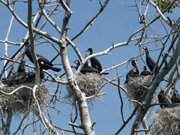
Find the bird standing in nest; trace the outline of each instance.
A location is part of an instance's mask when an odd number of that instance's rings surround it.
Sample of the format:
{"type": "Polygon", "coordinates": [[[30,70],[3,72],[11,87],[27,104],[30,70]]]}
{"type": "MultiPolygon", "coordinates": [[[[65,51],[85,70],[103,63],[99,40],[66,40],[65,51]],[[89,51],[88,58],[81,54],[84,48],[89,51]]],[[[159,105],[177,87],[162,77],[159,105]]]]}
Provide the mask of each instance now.
{"type": "MultiPolygon", "coordinates": [[[[58,72],[62,69],[55,67],[54,66],[52,63],[52,62],[49,61],[49,60],[42,56],[38,54],[36,54],[37,60],[39,65],[42,70],[44,70],[42,69],[46,70],[50,69],[56,72],[58,72]]],[[[32,56],[32,55],[29,49],[27,48],[25,52],[25,53],[31,62],[34,63],[32,56]]]]}
{"type": "Polygon", "coordinates": [[[177,90],[174,88],[173,90],[173,94],[171,98],[172,103],[175,104],[180,104],[180,96],[177,90]]]}
{"type": "Polygon", "coordinates": [[[140,76],[146,76],[151,75],[153,74],[149,71],[148,71],[146,66],[144,66],[144,68],[142,72],[141,71],[140,76]]]}
{"type": "MultiPolygon", "coordinates": [[[[100,62],[97,58],[93,57],[91,59],[90,57],[90,62],[92,67],[98,70],[99,74],[102,70],[102,66],[100,62]]],[[[94,54],[93,53],[93,49],[91,48],[89,48],[85,51],[87,52],[87,56],[94,54]]]]}
{"type": "Polygon", "coordinates": [[[171,101],[169,99],[165,94],[163,90],[162,89],[158,95],[158,100],[160,104],[160,107],[163,108],[172,107],[171,101]]]}
{"type": "Polygon", "coordinates": [[[19,81],[17,82],[19,83],[23,83],[25,79],[26,74],[25,67],[25,61],[23,60],[20,64],[17,70],[17,75],[15,80],[19,81]]]}
{"type": "MultiPolygon", "coordinates": [[[[24,82],[27,83],[34,83],[35,81],[36,72],[30,72],[26,73],[26,78],[24,82]]],[[[40,71],[40,75],[41,81],[44,77],[44,73],[41,69],[40,71]]]]}
{"type": "MultiPolygon", "coordinates": [[[[94,68],[89,66],[87,61],[82,67],[80,71],[82,74],[91,73],[98,73],[98,70],[94,68]]],[[[79,67],[80,65],[81,64],[79,60],[75,60],[74,62],[76,66],[75,67],[76,71],[79,67]]]]}
{"type": "Polygon", "coordinates": [[[148,67],[151,72],[157,74],[159,72],[159,68],[155,61],[152,59],[149,53],[149,51],[147,47],[144,47],[145,53],[146,63],[148,67]]]}
{"type": "Polygon", "coordinates": [[[23,83],[24,83],[26,77],[25,66],[25,61],[21,61],[21,63],[19,65],[16,73],[12,73],[8,78],[3,78],[2,81],[3,83],[9,86],[16,85],[23,83]]]}
{"type": "Polygon", "coordinates": [[[124,83],[125,84],[127,84],[130,79],[134,78],[139,76],[139,71],[135,60],[132,60],[131,62],[132,68],[126,75],[126,79],[124,83]]]}

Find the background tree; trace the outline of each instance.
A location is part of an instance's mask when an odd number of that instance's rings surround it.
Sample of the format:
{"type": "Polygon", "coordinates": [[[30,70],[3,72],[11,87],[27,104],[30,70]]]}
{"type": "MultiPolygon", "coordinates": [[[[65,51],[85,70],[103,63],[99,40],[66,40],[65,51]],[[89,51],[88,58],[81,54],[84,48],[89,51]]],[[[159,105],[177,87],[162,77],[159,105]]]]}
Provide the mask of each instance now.
{"type": "Polygon", "coordinates": [[[179,121],[179,100],[178,89],[180,88],[179,83],[180,34],[179,0],[135,0],[130,2],[126,1],[95,0],[91,1],[87,0],[80,1],[62,0],[0,0],[1,6],[0,10],[1,22],[0,26],[1,30],[0,38],[1,78],[0,91],[1,129],[1,133],[6,135],[13,134],[53,134],[57,135],[64,134],[84,134],[88,135],[101,134],[154,134],[171,132],[171,134],[180,133],[179,122],[167,121],[163,119],[166,116],[174,121],[179,121]],[[88,48],[92,48],[93,52],[89,54],[84,53],[88,48]],[[100,61],[101,65],[99,67],[97,61],[93,63],[94,57],[100,61]],[[173,113],[177,119],[168,117],[173,113]],[[168,127],[171,122],[176,125],[169,128],[168,127]],[[161,127],[163,122],[166,126],[163,130],[161,127]],[[160,90],[164,90],[159,97],[160,90]],[[170,100],[169,102],[160,99],[170,100]],[[103,98],[103,101],[98,100],[103,98]],[[157,113],[161,115],[154,115],[157,113]]]}

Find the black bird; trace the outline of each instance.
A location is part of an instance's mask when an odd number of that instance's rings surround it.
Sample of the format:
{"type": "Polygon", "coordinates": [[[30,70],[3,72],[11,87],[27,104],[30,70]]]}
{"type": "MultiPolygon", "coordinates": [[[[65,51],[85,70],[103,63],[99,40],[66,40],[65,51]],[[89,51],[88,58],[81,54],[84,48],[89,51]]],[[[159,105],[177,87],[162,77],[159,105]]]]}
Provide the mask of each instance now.
{"type": "Polygon", "coordinates": [[[140,73],[140,76],[146,76],[151,75],[153,74],[149,71],[148,71],[146,66],[144,66],[144,70],[140,73]]]}
{"type": "MultiPolygon", "coordinates": [[[[92,67],[98,70],[99,74],[102,70],[102,66],[100,62],[97,58],[93,57],[90,59],[91,65],[92,67]]],[[[87,55],[92,55],[93,53],[93,49],[91,48],[89,48],[85,51],[89,54],[87,55]]]]}
{"type": "Polygon", "coordinates": [[[180,96],[177,90],[174,89],[173,94],[171,98],[172,103],[176,104],[174,103],[180,103],[180,96]]]}
{"type": "MultiPolygon", "coordinates": [[[[36,73],[34,72],[30,72],[26,73],[26,78],[24,82],[27,83],[31,83],[35,82],[35,77],[36,73]]],[[[44,77],[44,73],[41,69],[40,71],[40,78],[43,79],[44,77]]]]}
{"type": "Polygon", "coordinates": [[[19,73],[25,74],[25,61],[23,59],[19,65],[18,70],[17,68],[17,73],[18,73],[21,74],[19,73]]]}
{"type": "MultiPolygon", "coordinates": [[[[42,56],[38,54],[36,54],[38,63],[41,69],[47,70],[50,69],[56,72],[58,72],[62,69],[55,67],[54,66],[49,60],[42,56]]],[[[32,55],[29,49],[26,49],[25,53],[31,62],[34,63],[32,56],[32,55]]]]}
{"type": "MultiPolygon", "coordinates": [[[[84,74],[89,73],[99,73],[99,71],[98,70],[94,68],[89,66],[87,61],[82,67],[80,71],[80,72],[84,74]]],[[[76,67],[76,71],[78,69],[80,65],[80,61],[79,60],[75,60],[74,63],[76,64],[75,69],[76,67]]]]}
{"type": "Polygon", "coordinates": [[[129,79],[132,78],[140,76],[139,75],[139,71],[137,66],[135,60],[133,60],[131,61],[132,69],[127,73],[126,78],[126,79],[124,83],[124,84],[128,83],[129,79]]]}
{"type": "Polygon", "coordinates": [[[25,61],[23,60],[20,64],[17,70],[17,73],[15,81],[16,79],[18,82],[16,83],[23,83],[26,75],[25,66],[25,61]]]}
{"type": "Polygon", "coordinates": [[[24,83],[26,75],[25,68],[25,61],[22,61],[19,65],[19,66],[16,73],[14,73],[7,78],[3,78],[2,81],[3,83],[9,86],[16,85],[23,83],[24,83]]]}
{"type": "Polygon", "coordinates": [[[156,63],[151,57],[149,53],[149,51],[147,47],[144,48],[145,51],[146,63],[150,71],[156,74],[158,73],[159,69],[158,65],[156,63]]]}
{"type": "Polygon", "coordinates": [[[160,104],[160,106],[161,108],[172,107],[172,105],[170,101],[166,96],[163,90],[162,89],[158,95],[158,100],[160,104]]]}

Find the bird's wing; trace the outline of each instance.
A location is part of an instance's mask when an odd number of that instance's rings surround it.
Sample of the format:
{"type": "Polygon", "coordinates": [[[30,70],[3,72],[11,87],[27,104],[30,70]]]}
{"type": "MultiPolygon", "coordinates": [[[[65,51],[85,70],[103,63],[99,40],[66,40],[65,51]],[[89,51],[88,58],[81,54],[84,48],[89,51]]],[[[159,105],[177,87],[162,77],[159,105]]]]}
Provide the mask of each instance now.
{"type": "Polygon", "coordinates": [[[98,69],[100,71],[102,71],[102,66],[99,60],[95,58],[91,58],[91,63],[92,67],[98,69]]]}

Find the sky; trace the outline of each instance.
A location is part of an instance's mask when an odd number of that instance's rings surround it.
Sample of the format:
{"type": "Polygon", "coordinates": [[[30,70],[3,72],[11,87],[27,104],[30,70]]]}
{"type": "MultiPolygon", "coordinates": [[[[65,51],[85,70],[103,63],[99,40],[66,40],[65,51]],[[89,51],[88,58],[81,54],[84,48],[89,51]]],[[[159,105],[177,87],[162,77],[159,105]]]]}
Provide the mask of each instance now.
{"type": "MultiPolygon", "coordinates": [[[[113,44],[122,42],[127,40],[131,33],[135,32],[139,28],[143,26],[139,23],[137,10],[134,6],[134,1],[129,1],[111,0],[109,4],[103,13],[99,16],[95,22],[87,31],[74,41],[74,42],[83,54],[87,48],[92,47],[96,52],[101,51],[109,47],[113,44]]],[[[89,103],[89,108],[91,117],[93,122],[95,121],[96,125],[95,129],[97,135],[113,135],[118,129],[122,123],[120,115],[120,102],[117,88],[112,86],[107,85],[103,89],[104,96],[95,99],[89,103]]],[[[88,20],[93,17],[99,8],[97,0],[78,0],[72,1],[72,5],[71,7],[73,12],[71,17],[68,36],[71,38],[86,24],[88,20]]],[[[131,44],[127,47],[119,48],[113,51],[110,55],[97,57],[101,61],[104,68],[120,63],[130,58],[138,56],[140,52],[137,46],[131,44]]],[[[57,106],[61,113],[57,113],[50,110],[52,114],[52,119],[61,127],[66,128],[69,121],[68,117],[70,113],[71,106],[60,102],[57,106]]],[[[0,3],[0,19],[1,21],[0,26],[1,32],[0,36],[0,40],[4,40],[6,35],[7,29],[11,16],[7,9],[0,3]]],[[[21,42],[26,32],[24,28],[18,23],[14,20],[12,27],[11,33],[9,37],[10,41],[16,41],[21,42]]],[[[54,56],[55,51],[52,51],[52,47],[39,45],[36,49],[41,54],[49,59],[54,56]]],[[[124,109],[126,119],[133,109],[133,105],[128,101],[128,97],[123,93],[124,105],[124,109]]],[[[26,16],[27,10],[23,3],[22,5],[18,5],[16,9],[19,16],[23,18],[24,21],[26,21],[26,16]]],[[[153,27],[147,29],[152,32],[158,35],[165,33],[159,26],[158,22],[157,24],[153,24],[153,27]]],[[[127,64],[126,64],[119,69],[120,76],[123,76],[122,81],[124,81],[124,77],[125,75],[131,67],[127,64]]],[[[68,48],[70,61],[72,62],[75,60],[76,56],[70,47],[68,48]]],[[[55,17],[53,20],[61,26],[62,22],[61,17],[63,12],[60,12],[59,18],[55,17]]],[[[123,130],[122,135],[128,135],[130,132],[130,124],[123,130]]],[[[0,43],[0,56],[4,56],[4,47],[2,43],[0,43]]],[[[9,47],[9,56],[18,48],[16,47],[9,47]]],[[[15,123],[13,125],[17,125],[19,118],[20,120],[21,115],[17,115],[14,119],[15,123]]],[[[177,17],[179,9],[177,9],[176,13],[172,14],[167,14],[167,16],[177,17]]],[[[53,29],[47,28],[48,32],[59,36],[53,29]]],[[[113,78],[116,72],[115,69],[108,78],[113,78]]],[[[49,84],[49,86],[52,90],[52,91],[56,88],[54,84],[49,84]]],[[[149,14],[150,17],[155,17],[153,9],[149,14]]],[[[153,57],[156,57],[158,53],[156,51],[152,52],[153,57]]],[[[138,59],[138,62],[141,63],[140,68],[142,69],[143,65],[141,59],[138,59]]],[[[156,49],[160,47],[157,42],[153,47],[156,49]]],[[[66,88],[62,86],[62,92],[66,93],[66,88]]],[[[31,135],[28,130],[26,135],[31,135]]],[[[61,63],[59,58],[56,62],[61,63]]],[[[34,9],[38,5],[33,5],[34,9]]],[[[1,60],[1,66],[3,63],[1,60]]],[[[11,127],[15,129],[15,126],[11,127]]]]}

